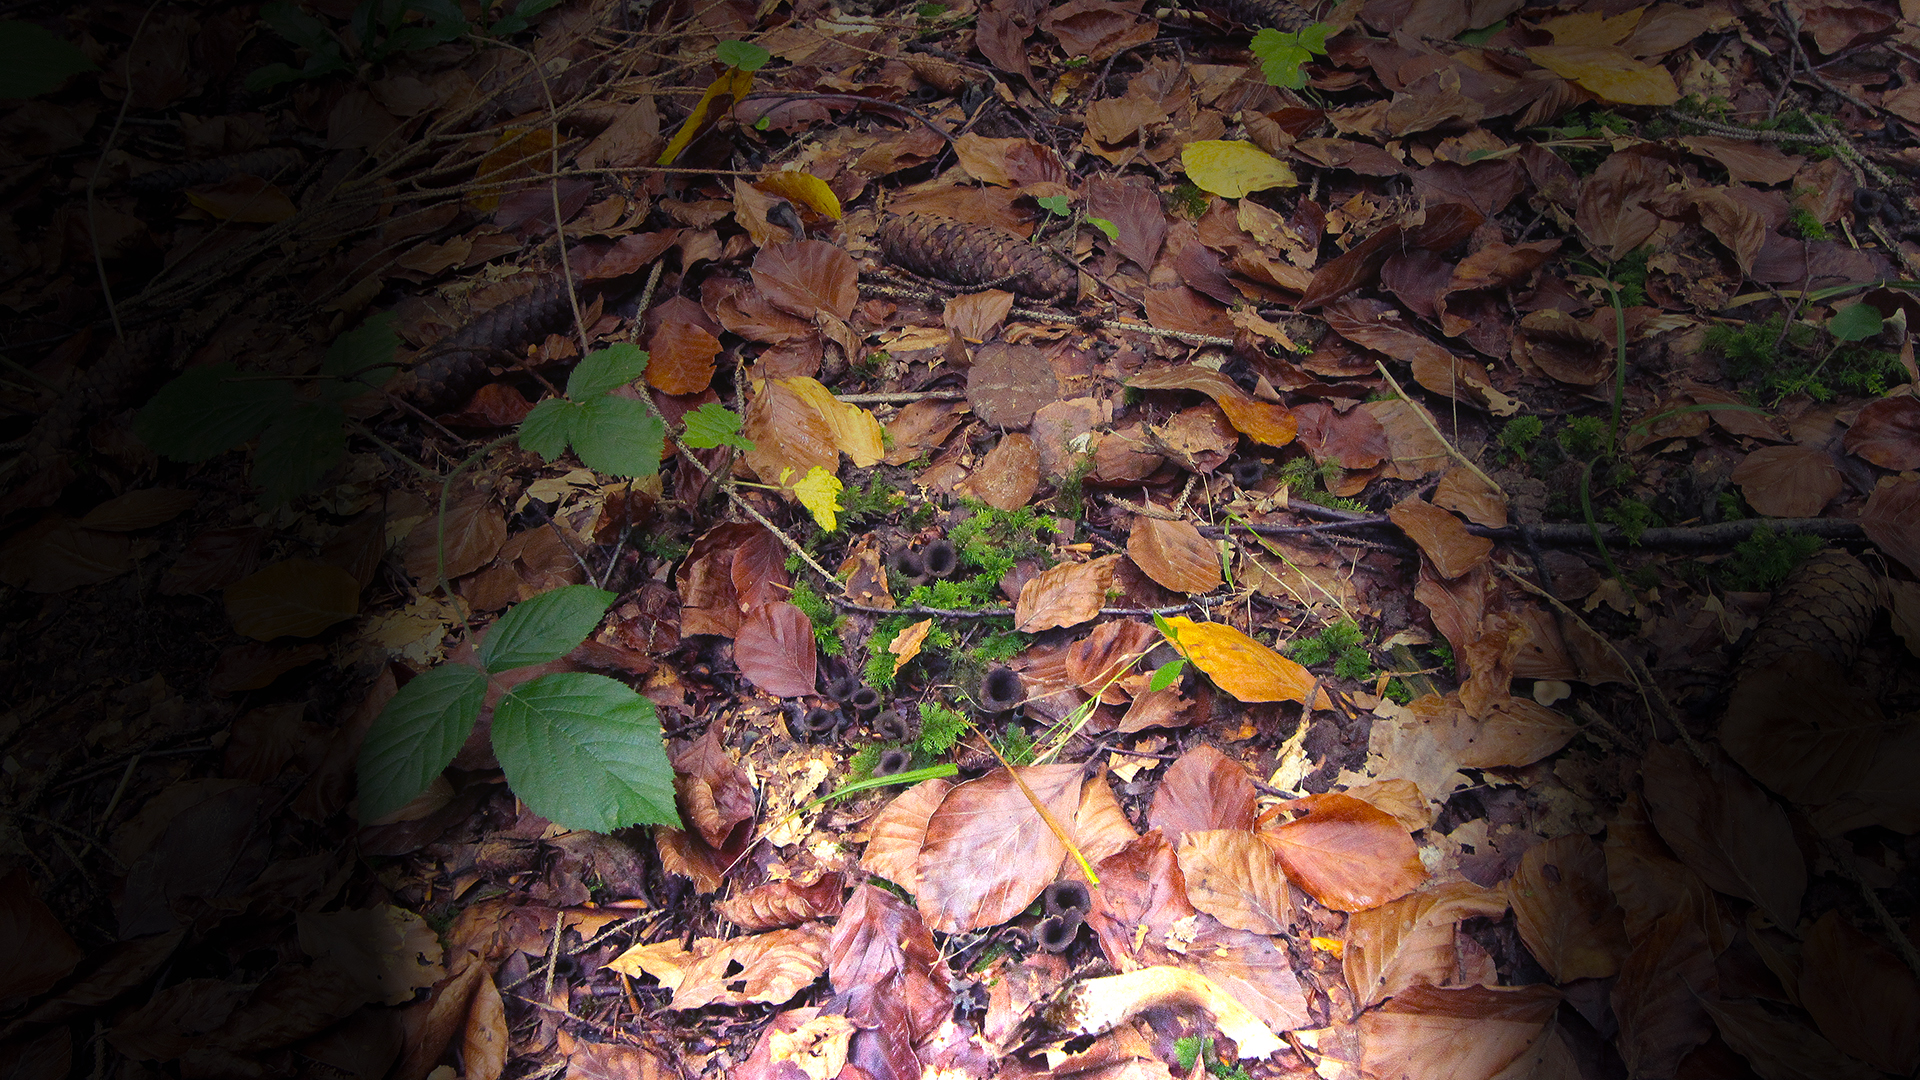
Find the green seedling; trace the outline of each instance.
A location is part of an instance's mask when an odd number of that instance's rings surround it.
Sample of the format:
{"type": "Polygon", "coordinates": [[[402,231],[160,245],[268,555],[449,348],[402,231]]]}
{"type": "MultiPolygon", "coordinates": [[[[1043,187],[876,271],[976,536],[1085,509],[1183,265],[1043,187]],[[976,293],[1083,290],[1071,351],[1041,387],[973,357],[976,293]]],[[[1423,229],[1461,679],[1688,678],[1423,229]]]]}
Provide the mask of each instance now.
{"type": "Polygon", "coordinates": [[[1326,55],[1325,42],[1332,28],[1328,24],[1315,22],[1292,34],[1268,27],[1260,30],[1252,38],[1251,48],[1269,85],[1294,89],[1304,88],[1307,82],[1303,67],[1314,55],[1326,55]]]}

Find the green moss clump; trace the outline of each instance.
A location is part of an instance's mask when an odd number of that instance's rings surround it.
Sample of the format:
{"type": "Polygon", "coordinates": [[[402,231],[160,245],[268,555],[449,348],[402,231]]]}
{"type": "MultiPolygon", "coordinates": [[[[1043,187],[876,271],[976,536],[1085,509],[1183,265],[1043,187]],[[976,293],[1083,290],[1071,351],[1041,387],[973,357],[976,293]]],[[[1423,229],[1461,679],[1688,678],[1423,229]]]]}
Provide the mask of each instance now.
{"type": "Polygon", "coordinates": [[[920,707],[920,733],[914,744],[917,753],[933,756],[945,754],[957,742],[967,729],[967,718],[959,711],[940,702],[929,702],[920,707]]]}
{"type": "Polygon", "coordinates": [[[1316,636],[1296,638],[1286,648],[1290,657],[1304,666],[1311,667],[1333,661],[1337,678],[1355,680],[1368,680],[1377,673],[1371,657],[1364,644],[1364,637],[1359,627],[1349,620],[1342,620],[1325,628],[1316,636]]]}
{"type": "Polygon", "coordinates": [[[1517,415],[1507,421],[1498,435],[1498,442],[1511,458],[1526,462],[1528,455],[1528,449],[1544,432],[1544,423],[1539,416],[1533,414],[1517,415]]]}
{"type": "Polygon", "coordinates": [[[1637,500],[1624,499],[1605,510],[1602,516],[1609,522],[1619,527],[1629,544],[1636,546],[1647,528],[1662,523],[1648,504],[1637,500]]]}
{"type": "Polygon", "coordinates": [[[862,747],[849,759],[848,766],[849,774],[847,780],[851,782],[870,778],[884,751],[882,744],[872,743],[862,747]]]}
{"type": "Polygon", "coordinates": [[[1796,207],[1790,213],[1786,226],[1791,233],[1809,241],[1822,241],[1830,239],[1829,232],[1823,223],[1810,211],[1803,207],[1796,207]]]}
{"type": "Polygon", "coordinates": [[[844,650],[845,644],[842,634],[847,618],[835,612],[830,603],[814,590],[810,583],[804,579],[796,579],[788,599],[808,617],[819,651],[830,656],[840,655],[844,650]]]}
{"type": "Polygon", "coordinates": [[[1556,435],[1556,441],[1566,454],[1577,461],[1594,459],[1604,450],[1606,443],[1606,421],[1598,417],[1574,417],[1568,421],[1567,427],[1556,435]]]}
{"type": "Polygon", "coordinates": [[[1770,526],[1761,525],[1735,547],[1731,555],[1721,565],[1726,587],[1739,591],[1768,591],[1783,583],[1799,565],[1825,545],[1819,537],[1796,533],[1777,534],[1770,526]]]}
{"type": "Polygon", "coordinates": [[[1706,349],[1725,358],[1730,376],[1772,401],[1800,392],[1818,401],[1829,401],[1842,392],[1877,397],[1906,377],[1896,354],[1865,342],[1845,343],[1821,347],[1822,331],[1810,323],[1799,320],[1788,326],[1780,313],[1740,326],[1716,325],[1706,330],[1706,349]]]}

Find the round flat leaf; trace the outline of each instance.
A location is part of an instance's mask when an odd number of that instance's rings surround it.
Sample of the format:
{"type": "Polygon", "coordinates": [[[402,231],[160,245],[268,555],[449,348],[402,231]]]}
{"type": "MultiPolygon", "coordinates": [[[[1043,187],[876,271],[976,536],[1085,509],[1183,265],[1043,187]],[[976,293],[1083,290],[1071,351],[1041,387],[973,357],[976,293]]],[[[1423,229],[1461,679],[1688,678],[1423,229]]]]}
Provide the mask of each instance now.
{"type": "Polygon", "coordinates": [[[673,771],[662,744],[654,705],[623,684],[605,676],[585,673],[561,673],[544,676],[510,690],[495,707],[492,732],[493,748],[514,793],[535,812],[564,827],[605,832],[637,824],[659,824],[683,828],[674,803],[673,771]]]}
{"type": "Polygon", "coordinates": [[[485,673],[464,664],[445,664],[415,678],[397,692],[375,720],[362,745],[358,763],[359,815],[363,822],[378,821],[407,804],[433,781],[447,766],[470,735],[485,696],[487,681],[485,673]]]}
{"type": "Polygon", "coordinates": [[[1128,541],[1128,554],[1141,569],[1158,584],[1173,591],[1191,593],[1205,593],[1220,585],[1222,580],[1217,553],[1190,522],[1166,520],[1144,516],[1136,519],[1128,541]]]}
{"type": "Polygon", "coordinates": [[[757,71],[770,60],[771,54],[763,47],[739,40],[727,40],[719,43],[716,50],[716,55],[719,60],[730,67],[749,72],[757,71]]]}
{"type": "Polygon", "coordinates": [[[1847,451],[1883,468],[1897,470],[1920,468],[1920,400],[1904,396],[1886,398],[1873,402],[1862,409],[1845,437],[1844,446],[1847,451]]]}
{"type": "Polygon", "coordinates": [[[558,588],[515,605],[490,629],[479,647],[479,661],[488,672],[497,672],[558,659],[580,644],[597,626],[617,594],[582,584],[558,588]]]}
{"type": "Polygon", "coordinates": [[[665,432],[664,423],[640,401],[608,394],[592,400],[582,407],[572,430],[572,444],[582,463],[596,471],[629,478],[650,476],[658,473],[665,432]]]}
{"type": "Polygon", "coordinates": [[[1839,341],[1858,342],[1879,334],[1884,324],[1883,318],[1877,309],[1867,303],[1857,303],[1838,308],[1827,324],[1828,332],[1839,341]]]}
{"type": "Polygon", "coordinates": [[[283,636],[312,637],[359,612],[359,582],[340,567],[308,559],[296,558],[273,564],[229,587],[225,593],[226,611],[238,632],[264,642],[283,636]]]}
{"type": "Polygon", "coordinates": [[[1819,515],[1828,502],[1841,493],[1845,482],[1830,454],[1823,450],[1794,444],[1761,448],[1750,453],[1733,471],[1731,478],[1753,509],[1762,515],[1778,517],[1811,517],[1819,515]]]}
{"type": "Polygon", "coordinates": [[[1238,198],[1255,191],[1297,185],[1298,181],[1289,167],[1250,142],[1235,140],[1202,140],[1186,144],[1181,151],[1182,166],[1193,183],[1204,191],[1229,198],[1238,198]]]}

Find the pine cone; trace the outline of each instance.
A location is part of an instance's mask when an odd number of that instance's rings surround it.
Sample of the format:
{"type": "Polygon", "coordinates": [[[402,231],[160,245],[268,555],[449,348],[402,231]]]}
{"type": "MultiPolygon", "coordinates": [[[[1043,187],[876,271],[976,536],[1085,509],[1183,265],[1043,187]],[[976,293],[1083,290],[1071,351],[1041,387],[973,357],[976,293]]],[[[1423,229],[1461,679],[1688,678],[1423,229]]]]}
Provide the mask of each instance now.
{"type": "Polygon", "coordinates": [[[1248,28],[1256,29],[1270,27],[1287,32],[1296,32],[1315,21],[1311,13],[1292,0],[1197,0],[1196,6],[1200,9],[1248,28]]]}
{"type": "Polygon", "coordinates": [[[445,339],[426,360],[410,372],[400,390],[408,399],[430,411],[457,407],[488,380],[488,363],[497,350],[515,351],[563,324],[571,312],[565,282],[558,277],[517,298],[498,305],[445,339]]]}
{"type": "Polygon", "coordinates": [[[1077,269],[1005,230],[996,227],[971,224],[943,216],[909,213],[893,217],[882,224],[878,238],[886,260],[914,273],[968,287],[1006,280],[1003,287],[1025,296],[1042,299],[1070,297],[1078,291],[1077,269]]]}

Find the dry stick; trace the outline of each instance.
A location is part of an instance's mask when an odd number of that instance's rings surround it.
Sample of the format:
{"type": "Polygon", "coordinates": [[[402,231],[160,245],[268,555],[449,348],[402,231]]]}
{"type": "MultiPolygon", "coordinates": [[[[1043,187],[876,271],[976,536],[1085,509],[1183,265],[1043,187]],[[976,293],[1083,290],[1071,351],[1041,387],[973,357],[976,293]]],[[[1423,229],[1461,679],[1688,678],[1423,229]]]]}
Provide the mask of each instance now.
{"type": "Polygon", "coordinates": [[[1445,438],[1424,408],[1412,400],[1381,361],[1376,360],[1376,368],[1385,378],[1396,395],[1413,407],[1417,417],[1443,444],[1450,455],[1458,461],[1503,499],[1507,498],[1505,491],[1461,451],[1445,438]]]}
{"type": "Polygon", "coordinates": [[[563,930],[565,911],[557,911],[550,950],[545,967],[543,986],[543,999],[551,1000],[556,967],[560,952],[560,941],[563,930]]]}
{"type": "Polygon", "coordinates": [[[160,0],[151,0],[134,31],[124,57],[126,80],[122,102],[85,189],[89,242],[110,320],[113,326],[116,339],[124,340],[125,334],[104,265],[104,258],[98,239],[99,233],[95,218],[95,195],[99,178],[126,117],[133,95],[133,74],[132,51],[139,41],[149,18],[160,0]]]}
{"type": "MultiPolygon", "coordinates": [[[[548,183],[555,228],[555,241],[562,276],[579,337],[581,354],[583,358],[590,352],[590,344],[569,262],[564,232],[564,223],[558,183],[556,178],[548,183]]],[[[543,67],[531,53],[509,46],[527,56],[538,76],[549,110],[550,142],[550,167],[557,172],[559,168],[560,134],[558,128],[558,114],[543,67]]]]}
{"type": "Polygon", "coordinates": [[[1901,957],[1916,977],[1920,977],[1920,952],[1882,902],[1873,888],[1860,874],[1852,856],[1837,844],[1834,838],[1825,838],[1822,845],[1844,875],[1853,882],[1901,957]]]}

